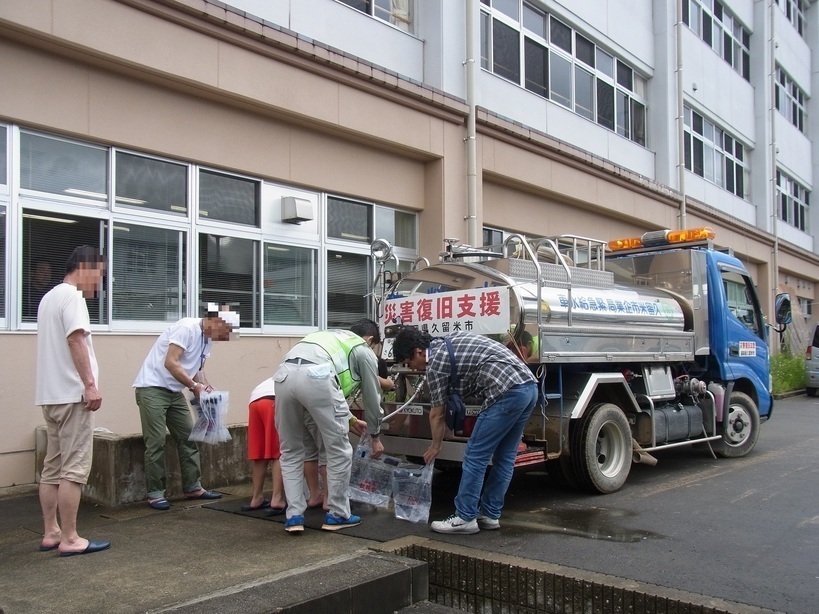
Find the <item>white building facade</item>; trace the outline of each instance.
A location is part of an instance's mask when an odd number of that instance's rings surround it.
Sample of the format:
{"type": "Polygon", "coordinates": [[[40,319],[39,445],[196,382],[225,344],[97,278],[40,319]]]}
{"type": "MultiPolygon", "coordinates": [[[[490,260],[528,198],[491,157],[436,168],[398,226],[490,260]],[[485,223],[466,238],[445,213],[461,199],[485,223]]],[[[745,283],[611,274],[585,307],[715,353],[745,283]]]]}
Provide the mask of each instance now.
{"type": "Polygon", "coordinates": [[[719,243],[734,250],[753,274],[768,313],[776,290],[793,293],[798,328],[807,329],[819,279],[818,213],[810,206],[819,122],[811,93],[819,60],[819,9],[804,0],[613,0],[594,2],[535,0],[35,0],[6,0],[0,4],[0,362],[4,382],[0,398],[0,487],[34,481],[34,429],[42,420],[33,400],[37,302],[43,290],[60,279],[66,255],[78,244],[97,245],[110,263],[102,295],[90,304],[104,400],[97,424],[117,433],[140,432],[131,384],[147,351],[162,328],[211,301],[232,303],[241,312],[241,339],[216,346],[205,372],[215,386],[232,391],[231,423],[246,421],[245,398],[305,333],[328,326],[342,327],[368,314],[369,242],[387,238],[405,267],[419,258],[435,259],[448,236],[476,245],[512,232],[541,236],[567,233],[609,239],[655,229],[711,225],[719,243]]]}

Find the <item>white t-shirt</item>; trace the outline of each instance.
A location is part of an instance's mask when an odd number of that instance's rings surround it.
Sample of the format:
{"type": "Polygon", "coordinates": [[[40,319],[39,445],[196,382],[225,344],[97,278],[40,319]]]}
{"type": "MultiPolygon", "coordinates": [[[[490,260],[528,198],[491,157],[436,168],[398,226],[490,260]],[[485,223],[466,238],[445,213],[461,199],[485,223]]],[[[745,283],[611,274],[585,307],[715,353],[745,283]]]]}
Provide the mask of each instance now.
{"type": "Polygon", "coordinates": [[[265,380],[254,388],[250,396],[249,403],[250,403],[263,397],[275,396],[275,383],[272,377],[265,380]]]}
{"type": "Polygon", "coordinates": [[[171,344],[181,347],[183,351],[179,359],[180,364],[189,377],[193,378],[203,366],[206,358],[210,356],[212,341],[206,338],[203,331],[201,318],[183,318],[164,331],[157,340],[143,363],[132,387],[138,388],[149,387],[160,387],[176,392],[184,390],[186,386],[175,379],[171,373],[164,366],[168,349],[171,344]]]}
{"type": "Polygon", "coordinates": [[[77,403],[83,400],[84,386],[72,358],[67,339],[74,331],[83,330],[95,383],[99,389],[98,366],[91,339],[90,320],[86,302],[80,290],[68,283],[63,282],[52,289],[44,296],[39,306],[38,316],[36,378],[35,393],[35,404],[42,405],[77,403]]]}

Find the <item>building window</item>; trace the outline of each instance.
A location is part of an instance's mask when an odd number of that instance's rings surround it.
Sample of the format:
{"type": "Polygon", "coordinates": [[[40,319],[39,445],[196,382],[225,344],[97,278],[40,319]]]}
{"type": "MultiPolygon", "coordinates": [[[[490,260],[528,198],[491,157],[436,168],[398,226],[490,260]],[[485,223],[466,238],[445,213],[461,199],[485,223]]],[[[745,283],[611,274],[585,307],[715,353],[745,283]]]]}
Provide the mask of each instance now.
{"type": "Polygon", "coordinates": [[[797,297],[798,304],[804,319],[808,322],[812,317],[812,302],[809,298],[803,297],[797,297]]]}
{"type": "Polygon", "coordinates": [[[413,250],[417,249],[417,232],[416,215],[384,207],[375,207],[375,237],[387,240],[395,247],[407,248],[413,250]]]}
{"type": "Polygon", "coordinates": [[[329,250],[327,256],[327,327],[332,328],[347,328],[362,317],[368,317],[370,313],[369,286],[372,277],[371,266],[372,260],[369,255],[349,253],[335,250],[329,250]]]}
{"type": "Polygon", "coordinates": [[[339,1],[355,9],[379,19],[392,25],[405,32],[412,32],[414,2],[411,0],[341,0],[339,1]]]}
{"type": "Polygon", "coordinates": [[[8,185],[7,172],[7,164],[8,160],[7,153],[7,130],[6,126],[0,125],[0,185],[8,185]]]}
{"type": "Polygon", "coordinates": [[[802,90],[781,67],[777,66],[776,71],[775,98],[775,104],[778,111],[803,133],[806,133],[806,118],[807,112],[806,101],[807,97],[802,90]]]}
{"type": "Polygon", "coordinates": [[[20,188],[67,197],[80,198],[101,203],[108,202],[108,152],[107,148],[88,145],[48,136],[21,131],[20,136],[20,188]]]}
{"type": "Polygon", "coordinates": [[[683,22],[700,38],[728,63],[744,78],[750,82],[750,34],[730,11],[718,0],[693,0],[683,0],[683,22]]]}
{"type": "Polygon", "coordinates": [[[777,198],[778,204],[777,215],[782,221],[803,231],[808,233],[808,215],[810,191],[799,183],[778,169],[776,174],[777,188],[777,198]]]}
{"type": "Polygon", "coordinates": [[[6,318],[6,275],[5,271],[6,259],[6,206],[0,206],[0,321],[6,318]]]}
{"type": "Polygon", "coordinates": [[[113,240],[111,263],[112,283],[112,320],[123,320],[163,322],[174,322],[187,314],[186,287],[186,233],[182,231],[120,222],[115,222],[111,228],[113,240]]]}
{"type": "Polygon", "coordinates": [[[685,123],[684,144],[685,168],[690,171],[742,198],[745,198],[746,176],[750,170],[746,168],[744,146],[733,136],[688,107],[684,108],[685,123]]]}
{"type": "Polygon", "coordinates": [[[201,233],[199,237],[199,298],[202,303],[216,303],[229,306],[240,314],[240,326],[244,328],[261,328],[259,306],[260,306],[258,241],[238,237],[201,233]]]}
{"type": "Polygon", "coordinates": [[[327,231],[329,237],[366,243],[371,242],[372,238],[371,205],[351,201],[337,198],[329,197],[327,207],[327,231]]]}
{"type": "Polygon", "coordinates": [[[316,297],[318,281],[317,260],[317,250],[308,248],[283,245],[278,243],[265,243],[264,248],[263,298],[264,325],[285,325],[316,326],[318,322],[316,297]]]}
{"type": "Polygon", "coordinates": [[[806,29],[806,23],[805,12],[808,4],[805,0],[777,0],[777,3],[784,12],[787,18],[798,32],[800,36],[805,37],[806,29]]]}
{"type": "Polygon", "coordinates": [[[260,223],[260,181],[228,175],[212,171],[200,170],[199,175],[199,216],[211,220],[219,220],[258,227],[260,223]]]}
{"type": "Polygon", "coordinates": [[[525,0],[521,5],[515,0],[484,0],[481,12],[481,67],[509,80],[641,145],[646,145],[646,117],[645,80],[626,64],[595,45],[590,39],[575,31],[561,20],[525,0]],[[517,9],[522,6],[522,20],[517,9]]]}
{"type": "MultiPolygon", "coordinates": [[[[37,318],[37,308],[43,295],[62,280],[65,270],[65,263],[71,253],[79,245],[89,245],[95,247],[105,254],[107,227],[103,220],[93,218],[43,212],[31,209],[22,209],[22,267],[24,271],[22,289],[22,322],[35,322],[37,318]]],[[[87,300],[91,324],[107,324],[106,295],[106,279],[103,278],[102,288],[96,298],[87,300]]]]}
{"type": "Polygon", "coordinates": [[[188,166],[181,164],[118,151],[116,157],[115,184],[116,182],[115,201],[117,205],[144,208],[166,213],[186,214],[188,210],[187,200],[188,166]]]}

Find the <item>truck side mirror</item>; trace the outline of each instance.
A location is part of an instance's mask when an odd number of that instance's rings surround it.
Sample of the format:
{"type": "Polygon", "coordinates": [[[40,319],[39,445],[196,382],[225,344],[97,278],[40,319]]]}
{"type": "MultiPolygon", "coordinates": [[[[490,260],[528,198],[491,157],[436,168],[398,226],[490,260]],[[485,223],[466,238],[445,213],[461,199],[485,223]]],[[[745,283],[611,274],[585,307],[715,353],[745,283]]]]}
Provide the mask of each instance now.
{"type": "Polygon", "coordinates": [[[788,293],[777,294],[775,301],[775,320],[777,324],[786,326],[792,322],[792,318],[791,299],[788,293]]]}

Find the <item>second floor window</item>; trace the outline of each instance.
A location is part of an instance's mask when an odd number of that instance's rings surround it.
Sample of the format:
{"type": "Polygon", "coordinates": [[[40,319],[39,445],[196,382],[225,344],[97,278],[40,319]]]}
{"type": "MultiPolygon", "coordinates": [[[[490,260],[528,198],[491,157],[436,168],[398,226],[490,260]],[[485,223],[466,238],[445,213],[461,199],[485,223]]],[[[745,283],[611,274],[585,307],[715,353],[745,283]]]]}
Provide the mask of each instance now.
{"type": "Polygon", "coordinates": [[[684,142],[685,168],[692,172],[742,198],[745,198],[745,189],[747,168],[744,147],[736,138],[695,111],[687,107],[684,111],[685,125],[684,142]]]}
{"type": "Polygon", "coordinates": [[[808,213],[810,192],[806,188],[783,172],[777,170],[776,177],[777,183],[778,217],[788,224],[806,232],[808,231],[808,213]]]}
{"type": "Polygon", "coordinates": [[[554,16],[527,2],[520,3],[516,0],[482,0],[481,23],[481,67],[511,81],[643,146],[646,142],[646,81],[629,66],[554,16]]]}
{"type": "Polygon", "coordinates": [[[405,32],[412,32],[413,4],[412,0],[339,0],[344,4],[388,23],[405,32]]]}
{"type": "Polygon", "coordinates": [[[806,23],[805,12],[807,3],[803,0],[777,0],[777,3],[784,12],[787,18],[796,29],[800,36],[804,38],[806,30],[806,23]]]}
{"type": "Polygon", "coordinates": [[[744,78],[750,82],[750,32],[717,0],[683,0],[683,21],[687,26],[740,74],[744,78]]]}
{"type": "Polygon", "coordinates": [[[775,98],[775,105],[777,110],[802,132],[806,133],[806,95],[799,87],[781,67],[777,66],[776,71],[775,98]]]}

